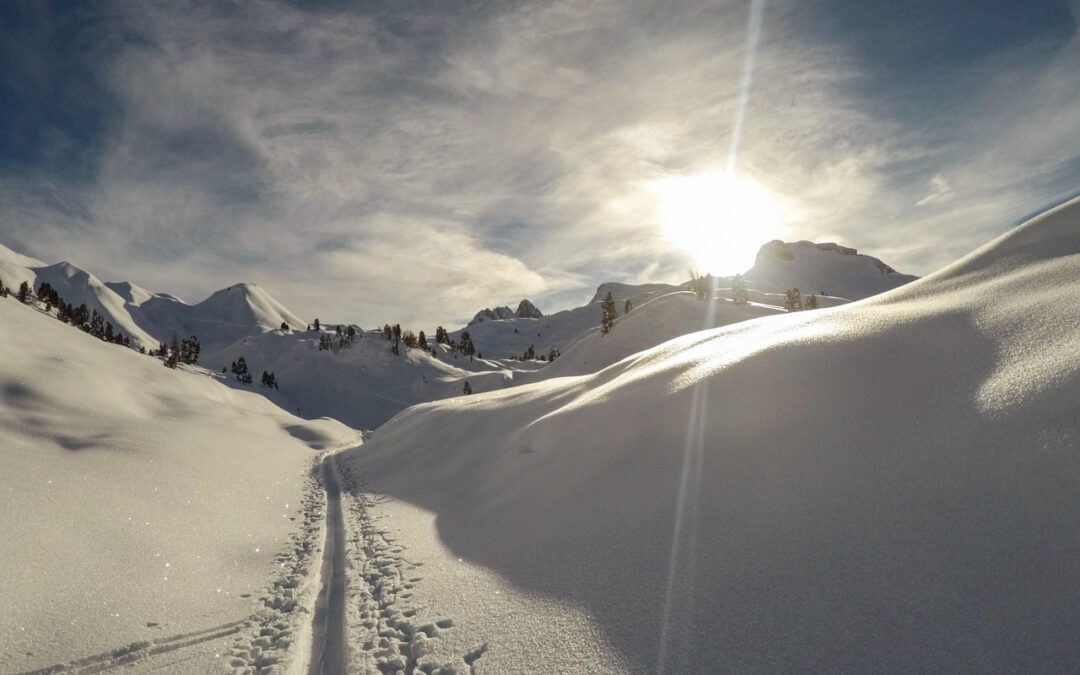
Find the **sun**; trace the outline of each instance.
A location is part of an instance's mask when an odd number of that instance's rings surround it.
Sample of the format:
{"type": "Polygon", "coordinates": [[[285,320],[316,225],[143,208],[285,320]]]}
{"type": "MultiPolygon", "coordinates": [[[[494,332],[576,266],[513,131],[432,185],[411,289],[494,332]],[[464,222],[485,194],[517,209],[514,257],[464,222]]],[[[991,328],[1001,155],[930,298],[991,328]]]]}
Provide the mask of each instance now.
{"type": "Polygon", "coordinates": [[[693,256],[699,272],[726,276],[745,271],[753,264],[756,253],[762,244],[781,235],[787,210],[783,201],[757,181],[731,172],[717,172],[662,179],[652,183],[650,187],[658,196],[658,216],[668,238],[693,256]]]}

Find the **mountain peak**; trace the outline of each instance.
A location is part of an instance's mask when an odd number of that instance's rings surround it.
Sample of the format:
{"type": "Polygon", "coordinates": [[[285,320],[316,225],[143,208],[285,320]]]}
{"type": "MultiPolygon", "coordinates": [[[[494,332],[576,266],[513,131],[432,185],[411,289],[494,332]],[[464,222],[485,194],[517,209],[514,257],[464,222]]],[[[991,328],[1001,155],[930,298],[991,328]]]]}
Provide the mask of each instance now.
{"type": "Polygon", "coordinates": [[[805,240],[794,242],[771,240],[759,249],[754,266],[743,275],[760,290],[777,292],[795,287],[807,293],[820,293],[857,300],[886,291],[912,281],[918,277],[900,273],[878,258],[859,253],[857,249],[832,242],[817,243],[805,240]]]}

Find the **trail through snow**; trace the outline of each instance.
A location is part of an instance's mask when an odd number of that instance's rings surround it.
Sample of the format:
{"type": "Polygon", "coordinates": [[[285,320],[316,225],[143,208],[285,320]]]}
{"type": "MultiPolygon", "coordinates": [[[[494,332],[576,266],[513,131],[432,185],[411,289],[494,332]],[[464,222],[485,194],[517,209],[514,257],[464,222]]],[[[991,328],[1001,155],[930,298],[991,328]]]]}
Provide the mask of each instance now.
{"type": "Polygon", "coordinates": [[[322,566],[322,589],[316,603],[313,619],[313,634],[311,664],[309,671],[311,675],[332,675],[346,672],[348,664],[348,643],[346,633],[345,605],[347,594],[346,577],[346,539],[341,507],[341,493],[339,479],[333,456],[325,456],[321,464],[322,479],[327,503],[325,524],[326,534],[322,566]]]}

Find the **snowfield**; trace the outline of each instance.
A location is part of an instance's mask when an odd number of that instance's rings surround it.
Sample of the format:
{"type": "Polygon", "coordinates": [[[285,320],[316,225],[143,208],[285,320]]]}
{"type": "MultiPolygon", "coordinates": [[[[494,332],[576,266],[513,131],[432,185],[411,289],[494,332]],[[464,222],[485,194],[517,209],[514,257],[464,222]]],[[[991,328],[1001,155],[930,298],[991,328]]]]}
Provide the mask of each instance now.
{"type": "MultiPolygon", "coordinates": [[[[880,296],[842,307],[767,317],[677,338],[590,375],[557,378],[517,388],[414,406],[379,429],[366,445],[341,456],[343,472],[397,558],[421,570],[404,603],[454,625],[426,648],[418,663],[458,663],[483,644],[476,672],[1066,672],[1080,664],[1080,490],[1080,199],[1046,213],[940,272],[880,296]]],[[[353,645],[374,659],[394,656],[353,645]]]]}
{"type": "Polygon", "coordinates": [[[309,475],[317,450],[357,443],[355,432],[332,420],[306,421],[287,414],[257,394],[231,390],[204,372],[165,369],[159,360],[96,339],[10,297],[0,301],[0,542],[0,672],[12,673],[78,662],[89,672],[141,657],[140,667],[177,672],[230,672],[234,666],[279,660],[304,623],[289,604],[302,596],[306,561],[320,537],[321,494],[309,475]],[[273,638],[261,646],[251,646],[268,627],[273,638]],[[306,537],[308,550],[293,548],[306,537]]]}

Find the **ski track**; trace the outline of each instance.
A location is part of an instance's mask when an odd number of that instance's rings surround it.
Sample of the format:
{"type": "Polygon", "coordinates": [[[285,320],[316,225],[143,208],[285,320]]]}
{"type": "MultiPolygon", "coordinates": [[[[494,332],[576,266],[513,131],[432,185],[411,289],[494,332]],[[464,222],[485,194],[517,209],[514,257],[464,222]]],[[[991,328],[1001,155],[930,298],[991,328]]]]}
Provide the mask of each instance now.
{"type": "Polygon", "coordinates": [[[360,490],[346,475],[345,497],[353,516],[348,520],[349,544],[348,550],[351,588],[349,592],[350,643],[352,648],[352,673],[452,675],[477,673],[475,663],[488,650],[486,643],[457,658],[447,661],[434,653],[442,632],[453,628],[454,620],[447,618],[422,623],[416,619],[418,611],[413,605],[413,591],[422,580],[418,572],[424,563],[408,561],[405,550],[378,524],[374,509],[384,498],[360,490]]]}
{"type": "Polygon", "coordinates": [[[452,618],[421,622],[417,618],[418,610],[413,604],[413,591],[422,579],[418,572],[424,563],[408,561],[405,550],[378,522],[374,509],[387,498],[366,492],[340,476],[333,455],[326,455],[310,469],[302,508],[303,522],[277,560],[282,570],[258,599],[262,607],[250,616],[236,621],[177,635],[136,642],[97,654],[14,675],[89,674],[120,668],[138,668],[138,662],[160,654],[181,650],[217,639],[232,639],[232,646],[221,653],[224,669],[236,675],[378,673],[400,675],[479,675],[477,663],[488,649],[487,642],[451,659],[434,654],[441,633],[455,627],[452,618]]]}
{"type": "Polygon", "coordinates": [[[347,672],[349,652],[347,638],[347,623],[345,614],[346,592],[346,549],[345,530],[341,508],[341,494],[338,473],[332,456],[325,456],[321,464],[323,484],[326,494],[325,541],[322,566],[322,589],[316,602],[312,623],[312,652],[309,671],[310,675],[336,675],[347,672]]]}

